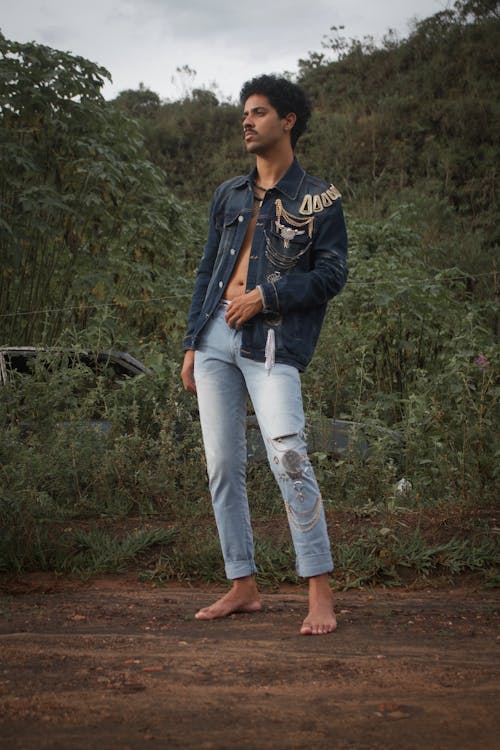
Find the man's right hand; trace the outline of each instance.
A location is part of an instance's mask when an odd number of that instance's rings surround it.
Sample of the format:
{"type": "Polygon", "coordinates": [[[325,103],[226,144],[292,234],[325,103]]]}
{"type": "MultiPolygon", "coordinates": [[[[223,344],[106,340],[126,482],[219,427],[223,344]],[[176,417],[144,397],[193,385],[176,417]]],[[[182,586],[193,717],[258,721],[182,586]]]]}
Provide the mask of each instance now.
{"type": "Polygon", "coordinates": [[[196,385],[194,377],[194,362],[195,350],[187,350],[185,353],[183,364],[181,371],[181,377],[183,384],[185,390],[194,394],[196,394],[196,385]]]}

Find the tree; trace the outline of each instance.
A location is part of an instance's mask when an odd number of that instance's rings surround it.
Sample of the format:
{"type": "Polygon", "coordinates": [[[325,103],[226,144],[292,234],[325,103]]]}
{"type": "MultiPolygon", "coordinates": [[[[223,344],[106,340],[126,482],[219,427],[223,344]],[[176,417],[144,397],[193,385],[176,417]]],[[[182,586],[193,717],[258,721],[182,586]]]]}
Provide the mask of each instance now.
{"type": "Polygon", "coordinates": [[[161,103],[160,98],[158,94],[145,87],[141,82],[137,90],[128,89],[120,92],[118,96],[114,99],[114,103],[117,108],[135,117],[152,117],[156,114],[161,103]]]}
{"type": "Polygon", "coordinates": [[[131,298],[143,298],[144,304],[129,314],[128,322],[151,329],[158,324],[159,306],[147,302],[172,285],[174,264],[177,269],[188,251],[193,223],[185,220],[181,205],[167,187],[164,173],[145,159],[142,139],[136,122],[106,103],[100,92],[105,79],[110,77],[106,70],[86,60],[37,44],[19,44],[0,37],[0,122],[1,126],[0,191],[2,210],[0,229],[0,343],[11,344],[52,343],[67,325],[85,328],[96,305],[114,304],[116,314],[127,317],[131,298]],[[148,312],[153,319],[146,323],[148,312]],[[175,252],[182,245],[183,253],[175,252]]]}
{"type": "Polygon", "coordinates": [[[471,20],[476,21],[482,20],[490,18],[496,19],[500,19],[500,5],[498,0],[458,0],[455,4],[455,8],[459,17],[466,22],[471,20]]]}

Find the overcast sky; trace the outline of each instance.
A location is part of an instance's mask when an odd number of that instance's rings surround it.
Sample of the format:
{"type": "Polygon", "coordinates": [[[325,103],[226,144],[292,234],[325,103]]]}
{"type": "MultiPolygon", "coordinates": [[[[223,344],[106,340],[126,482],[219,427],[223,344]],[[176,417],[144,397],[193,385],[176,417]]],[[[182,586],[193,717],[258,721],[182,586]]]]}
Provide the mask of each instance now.
{"type": "Polygon", "coordinates": [[[279,0],[237,2],[232,0],[0,0],[0,29],[7,38],[20,42],[35,41],[87,58],[107,68],[114,82],[105,86],[104,93],[107,99],[128,88],[137,88],[141,82],[164,98],[177,99],[185,93],[185,86],[216,89],[220,97],[236,99],[242,83],[256,74],[296,72],[299,58],[308,58],[309,52],[325,52],[321,43],[331,26],[345,25],[343,34],[349,38],[362,38],[369,34],[380,40],[389,28],[395,29],[400,39],[408,35],[411,22],[425,18],[453,4],[450,0],[279,0]],[[175,70],[186,65],[197,71],[194,78],[179,75],[175,70]]]}

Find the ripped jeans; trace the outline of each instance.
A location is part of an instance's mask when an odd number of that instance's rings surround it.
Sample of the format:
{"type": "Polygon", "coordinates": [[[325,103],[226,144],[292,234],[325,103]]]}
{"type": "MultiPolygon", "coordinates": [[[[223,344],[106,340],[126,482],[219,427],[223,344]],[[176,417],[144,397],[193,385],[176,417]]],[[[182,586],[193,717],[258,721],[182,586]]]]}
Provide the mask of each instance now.
{"type": "Polygon", "coordinates": [[[308,577],[330,572],[333,567],[322,499],[307,452],[304,436],[304,419],[299,371],[290,365],[276,364],[268,374],[263,364],[240,356],[241,332],[231,329],[225,322],[225,306],[220,304],[206,327],[200,344],[195,354],[195,378],[211,495],[227,576],[231,580],[256,573],[253,538],[246,487],[246,465],[247,461],[246,430],[247,394],[251,399],[267,451],[268,459],[284,500],[296,556],[296,569],[299,576],[308,577]]]}

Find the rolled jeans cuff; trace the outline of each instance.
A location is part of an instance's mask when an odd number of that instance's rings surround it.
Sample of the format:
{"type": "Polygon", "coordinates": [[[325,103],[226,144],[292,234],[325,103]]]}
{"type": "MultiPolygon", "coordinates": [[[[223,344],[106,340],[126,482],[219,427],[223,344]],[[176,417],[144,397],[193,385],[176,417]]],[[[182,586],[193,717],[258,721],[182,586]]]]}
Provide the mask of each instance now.
{"type": "Polygon", "coordinates": [[[330,553],[326,552],[321,554],[310,556],[297,560],[296,567],[297,574],[301,577],[308,578],[332,572],[334,568],[332,557],[330,553]]]}
{"type": "Polygon", "coordinates": [[[233,580],[239,578],[247,577],[255,574],[257,571],[255,564],[251,561],[241,560],[243,561],[229,562],[225,564],[225,570],[226,576],[229,580],[233,580]]]}

